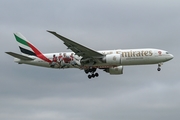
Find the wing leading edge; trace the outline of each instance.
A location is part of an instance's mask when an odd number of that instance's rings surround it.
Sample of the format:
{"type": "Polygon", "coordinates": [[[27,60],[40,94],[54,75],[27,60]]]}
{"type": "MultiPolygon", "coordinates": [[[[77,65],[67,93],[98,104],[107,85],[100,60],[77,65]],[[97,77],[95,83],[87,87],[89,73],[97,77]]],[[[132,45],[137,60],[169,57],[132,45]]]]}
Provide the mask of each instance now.
{"type": "Polygon", "coordinates": [[[67,48],[72,50],[76,55],[81,56],[82,56],[83,59],[90,59],[103,58],[104,55],[96,51],[86,47],[67,38],[60,35],[53,31],[46,31],[54,35],[63,41],[64,43],[67,47],[67,48]]]}

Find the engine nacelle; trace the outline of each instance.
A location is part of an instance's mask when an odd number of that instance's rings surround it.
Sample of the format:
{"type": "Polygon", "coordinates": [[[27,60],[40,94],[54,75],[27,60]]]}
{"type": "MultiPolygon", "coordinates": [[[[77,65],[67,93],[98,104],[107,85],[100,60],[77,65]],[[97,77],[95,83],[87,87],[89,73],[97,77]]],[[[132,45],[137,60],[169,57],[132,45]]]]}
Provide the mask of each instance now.
{"type": "Polygon", "coordinates": [[[119,66],[117,67],[111,67],[104,70],[105,71],[111,74],[112,75],[116,75],[123,74],[123,66],[119,66]]]}
{"type": "Polygon", "coordinates": [[[103,60],[104,62],[111,65],[120,65],[121,63],[121,59],[120,54],[109,54],[107,55],[103,58],[103,60]]]}

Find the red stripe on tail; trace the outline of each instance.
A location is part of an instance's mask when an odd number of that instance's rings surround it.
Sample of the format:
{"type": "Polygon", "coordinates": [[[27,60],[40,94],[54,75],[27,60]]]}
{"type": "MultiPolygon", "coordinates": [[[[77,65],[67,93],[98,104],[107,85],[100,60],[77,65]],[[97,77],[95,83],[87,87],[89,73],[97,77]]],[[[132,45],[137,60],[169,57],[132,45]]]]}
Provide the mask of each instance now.
{"type": "Polygon", "coordinates": [[[45,61],[51,63],[49,62],[53,62],[51,60],[46,57],[36,48],[30,43],[28,41],[28,44],[37,56],[39,58],[45,61]]]}

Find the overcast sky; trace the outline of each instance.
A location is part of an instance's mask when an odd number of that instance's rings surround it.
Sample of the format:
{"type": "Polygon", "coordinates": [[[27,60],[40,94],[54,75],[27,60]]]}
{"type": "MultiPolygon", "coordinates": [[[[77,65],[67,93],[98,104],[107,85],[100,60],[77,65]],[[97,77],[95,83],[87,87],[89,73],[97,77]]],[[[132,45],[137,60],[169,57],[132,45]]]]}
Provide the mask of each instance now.
{"type": "Polygon", "coordinates": [[[179,74],[180,62],[180,0],[91,0],[87,1],[83,0],[31,0],[27,1],[23,0],[0,0],[0,50],[1,54],[0,67],[0,119],[3,120],[171,120],[180,120],[180,83],[179,74]],[[62,41],[51,34],[47,33],[46,30],[52,30],[77,42],[96,50],[135,48],[157,48],[169,51],[174,55],[174,59],[166,63],[162,67],[162,71],[157,72],[157,65],[143,66],[124,66],[124,75],[112,76],[98,69],[100,76],[97,78],[89,80],[84,72],[78,69],[58,70],[44,68],[25,65],[19,65],[14,62],[12,57],[3,52],[10,51],[20,53],[18,46],[13,35],[14,32],[21,32],[24,36],[44,53],[53,52],[68,51],[62,41]]]}

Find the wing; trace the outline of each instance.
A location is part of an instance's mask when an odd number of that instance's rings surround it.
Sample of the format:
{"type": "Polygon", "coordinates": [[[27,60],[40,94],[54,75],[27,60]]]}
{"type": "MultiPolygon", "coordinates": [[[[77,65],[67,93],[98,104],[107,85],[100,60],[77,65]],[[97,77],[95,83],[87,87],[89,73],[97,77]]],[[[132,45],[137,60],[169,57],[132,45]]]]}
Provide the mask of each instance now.
{"type": "Polygon", "coordinates": [[[82,45],[71,40],[60,35],[53,31],[47,31],[50,33],[54,35],[63,41],[65,45],[66,45],[68,49],[71,49],[76,55],[81,56],[82,56],[83,59],[93,59],[102,58],[104,55],[96,51],[86,47],[82,45]]]}

